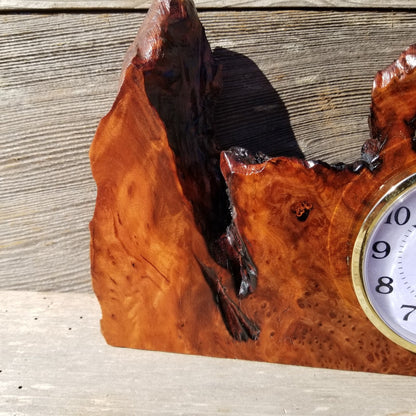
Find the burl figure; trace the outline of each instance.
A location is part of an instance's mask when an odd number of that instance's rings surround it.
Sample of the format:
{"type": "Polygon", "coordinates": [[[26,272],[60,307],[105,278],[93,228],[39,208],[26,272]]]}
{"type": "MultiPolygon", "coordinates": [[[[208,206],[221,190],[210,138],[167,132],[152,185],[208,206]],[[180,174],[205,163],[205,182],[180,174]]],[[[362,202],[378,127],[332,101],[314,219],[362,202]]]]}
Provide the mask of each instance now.
{"type": "Polygon", "coordinates": [[[371,115],[371,138],[364,144],[361,159],[354,164],[330,166],[323,163],[284,157],[271,158],[261,154],[252,155],[240,147],[220,153],[216,147],[213,126],[213,106],[221,88],[221,71],[215,63],[203,29],[191,0],[160,0],[153,3],[133,44],[126,56],[119,93],[109,114],[100,122],[90,152],[92,170],[97,186],[96,209],[90,225],[93,286],[102,308],[102,331],[108,343],[117,346],[333,368],[416,375],[416,355],[389,341],[367,320],[356,299],[347,262],[357,230],[354,224],[367,200],[394,168],[416,161],[411,145],[415,127],[410,121],[416,119],[416,70],[410,63],[416,63],[416,50],[411,48],[393,65],[376,76],[371,115]]]}

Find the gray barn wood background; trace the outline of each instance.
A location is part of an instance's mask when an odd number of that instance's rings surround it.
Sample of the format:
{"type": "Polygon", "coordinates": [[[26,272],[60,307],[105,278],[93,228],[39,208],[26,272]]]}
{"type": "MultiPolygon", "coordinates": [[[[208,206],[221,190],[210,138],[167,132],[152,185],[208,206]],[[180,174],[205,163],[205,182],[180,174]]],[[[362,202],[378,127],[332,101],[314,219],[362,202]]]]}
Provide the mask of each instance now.
{"type": "MultiPolygon", "coordinates": [[[[120,69],[124,54],[140,26],[145,10],[139,1],[88,1],[84,2],[42,1],[3,1],[0,5],[0,113],[0,288],[7,289],[91,292],[89,269],[89,238],[88,223],[94,210],[95,186],[89,168],[88,150],[99,121],[109,110],[117,92],[120,69]],[[130,8],[120,12],[119,7],[130,8]]],[[[197,6],[209,40],[218,60],[224,67],[224,100],[218,104],[217,133],[224,147],[238,143],[257,149],[261,142],[269,153],[291,153],[297,145],[306,157],[330,161],[352,161],[358,156],[361,144],[368,136],[367,118],[373,77],[377,71],[386,67],[409,45],[416,42],[416,10],[400,8],[411,6],[411,2],[392,2],[387,5],[396,9],[379,8],[384,2],[297,1],[288,9],[288,2],[240,2],[201,1],[197,6]]]]}

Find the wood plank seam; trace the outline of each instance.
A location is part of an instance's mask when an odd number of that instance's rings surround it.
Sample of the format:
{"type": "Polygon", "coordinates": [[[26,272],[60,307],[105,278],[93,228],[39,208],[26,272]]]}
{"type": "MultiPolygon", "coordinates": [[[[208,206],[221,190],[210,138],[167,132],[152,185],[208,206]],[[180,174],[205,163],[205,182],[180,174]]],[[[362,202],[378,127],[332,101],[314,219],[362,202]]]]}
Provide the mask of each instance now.
{"type": "MultiPolygon", "coordinates": [[[[195,2],[197,9],[201,11],[216,11],[220,10],[229,11],[241,11],[248,10],[252,11],[261,10],[317,10],[328,11],[332,10],[343,11],[380,11],[384,12],[388,10],[392,11],[397,10],[410,12],[416,10],[414,2],[407,0],[386,2],[380,1],[372,2],[367,0],[361,1],[341,1],[335,0],[331,1],[321,0],[301,0],[293,2],[282,0],[241,1],[233,0],[202,0],[195,2]]],[[[20,0],[0,0],[0,13],[14,13],[24,11],[35,13],[56,12],[90,13],[99,12],[109,12],[113,11],[129,13],[143,11],[147,11],[150,5],[150,0],[126,0],[117,2],[112,0],[108,1],[96,1],[92,0],[83,2],[78,0],[66,2],[56,1],[43,1],[39,0],[24,2],[20,0]]]]}

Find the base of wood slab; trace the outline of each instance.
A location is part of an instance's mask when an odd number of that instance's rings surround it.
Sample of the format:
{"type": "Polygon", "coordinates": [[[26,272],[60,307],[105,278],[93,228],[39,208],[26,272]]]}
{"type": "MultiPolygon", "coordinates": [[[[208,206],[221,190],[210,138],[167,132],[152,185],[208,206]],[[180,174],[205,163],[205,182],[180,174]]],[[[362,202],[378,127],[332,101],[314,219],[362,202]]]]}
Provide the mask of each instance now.
{"type": "Polygon", "coordinates": [[[382,185],[405,166],[416,171],[416,155],[412,148],[416,110],[416,83],[415,50],[411,48],[393,65],[376,77],[370,118],[371,138],[364,144],[360,160],[353,164],[335,166],[288,157],[271,158],[261,154],[254,155],[237,148],[220,153],[216,150],[213,126],[213,106],[220,89],[221,73],[214,61],[202,27],[190,0],[163,0],[154,2],[126,62],[121,89],[110,113],[101,121],[91,148],[91,163],[98,190],[96,208],[91,225],[91,254],[93,285],[102,309],[102,331],[108,343],[117,346],[349,370],[416,375],[416,355],[387,339],[368,320],[355,295],[348,261],[360,225],[382,185]]]}

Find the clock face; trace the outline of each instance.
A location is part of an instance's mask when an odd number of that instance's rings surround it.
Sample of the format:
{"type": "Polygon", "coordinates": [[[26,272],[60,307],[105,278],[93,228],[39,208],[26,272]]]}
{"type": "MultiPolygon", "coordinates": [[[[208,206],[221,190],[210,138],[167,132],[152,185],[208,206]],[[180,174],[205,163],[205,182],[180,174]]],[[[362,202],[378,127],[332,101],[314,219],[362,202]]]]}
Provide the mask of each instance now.
{"type": "Polygon", "coordinates": [[[369,318],[377,328],[393,341],[412,351],[416,352],[416,173],[393,186],[380,201],[378,201],[364,222],[357,238],[352,259],[354,288],[363,309],[369,318]]]}

